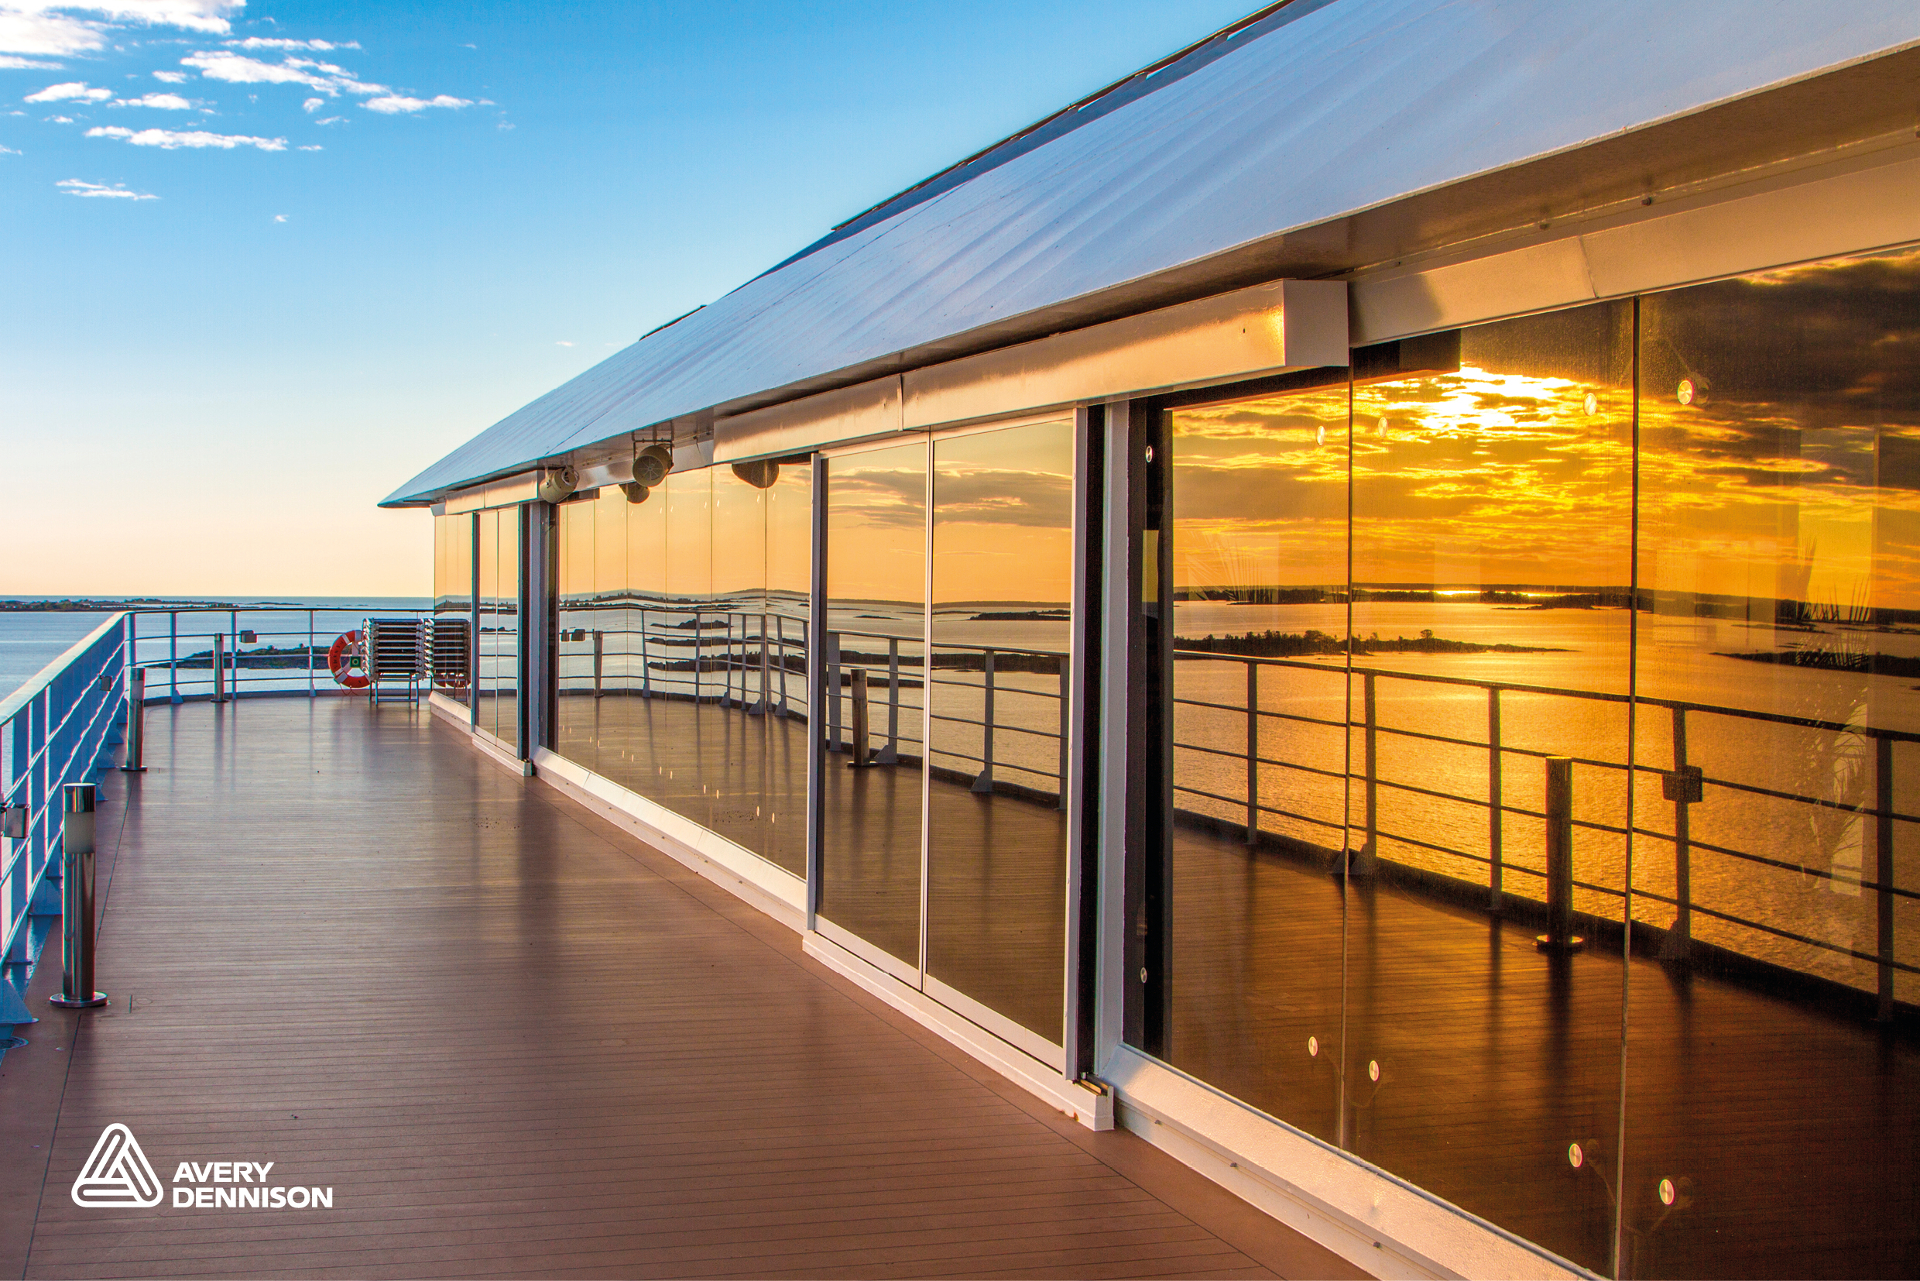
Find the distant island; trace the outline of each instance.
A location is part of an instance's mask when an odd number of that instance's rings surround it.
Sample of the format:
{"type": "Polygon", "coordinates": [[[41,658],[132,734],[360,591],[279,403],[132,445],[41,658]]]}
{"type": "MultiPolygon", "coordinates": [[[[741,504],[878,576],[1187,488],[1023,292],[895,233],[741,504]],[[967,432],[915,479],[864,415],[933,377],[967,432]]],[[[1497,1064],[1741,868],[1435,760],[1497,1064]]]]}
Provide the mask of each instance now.
{"type": "Polygon", "coordinates": [[[968,621],[995,622],[1020,621],[1069,621],[1071,616],[1067,609],[1043,609],[1039,610],[985,612],[973,614],[968,621]]]}
{"type": "Polygon", "coordinates": [[[234,603],[198,600],[171,600],[159,598],[129,598],[121,600],[104,600],[84,598],[53,600],[0,600],[0,612],[114,612],[131,609],[181,609],[290,608],[294,606],[264,602],[242,606],[234,603]]]}
{"type": "Polygon", "coordinates": [[[1270,631],[1237,635],[1174,638],[1174,649],[1258,657],[1363,656],[1386,653],[1469,654],[1492,653],[1563,653],[1572,651],[1561,648],[1526,646],[1503,643],[1490,644],[1437,638],[1431,630],[1424,630],[1419,636],[1384,639],[1377,636],[1344,638],[1310,629],[1302,633],[1270,631]]]}
{"type": "Polygon", "coordinates": [[[1786,650],[1721,653],[1716,655],[1745,661],[1886,676],[1907,679],[1920,678],[1920,659],[1880,653],[1820,650],[1786,650]]]}

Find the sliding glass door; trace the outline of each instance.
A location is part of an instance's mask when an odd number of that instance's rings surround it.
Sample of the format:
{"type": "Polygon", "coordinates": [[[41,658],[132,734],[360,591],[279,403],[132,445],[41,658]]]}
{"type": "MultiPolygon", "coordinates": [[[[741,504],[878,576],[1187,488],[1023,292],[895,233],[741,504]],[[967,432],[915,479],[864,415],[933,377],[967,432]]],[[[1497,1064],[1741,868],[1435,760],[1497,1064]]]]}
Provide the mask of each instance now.
{"type": "Polygon", "coordinates": [[[1066,797],[1074,512],[1073,424],[1059,421],[972,430],[837,454],[827,461],[827,615],[819,915],[824,931],[987,1029],[1051,1063],[1061,1055],[1065,971],[1066,797]]]}

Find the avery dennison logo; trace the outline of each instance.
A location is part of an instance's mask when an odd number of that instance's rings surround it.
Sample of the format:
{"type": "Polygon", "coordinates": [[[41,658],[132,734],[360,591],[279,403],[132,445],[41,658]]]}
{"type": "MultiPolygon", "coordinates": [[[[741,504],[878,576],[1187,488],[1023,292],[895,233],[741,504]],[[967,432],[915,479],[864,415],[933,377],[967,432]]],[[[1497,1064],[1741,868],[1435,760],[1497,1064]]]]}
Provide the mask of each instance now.
{"type": "Polygon", "coordinates": [[[263,1163],[222,1161],[203,1163],[180,1162],[173,1177],[172,1204],[175,1208],[300,1209],[333,1207],[333,1188],[269,1185],[265,1182],[274,1162],[263,1163]],[[182,1187],[183,1183],[217,1186],[182,1187]]]}
{"type": "Polygon", "coordinates": [[[162,1187],[152,1167],[131,1131],[123,1123],[112,1123],[104,1130],[71,1189],[72,1200],[83,1207],[153,1207],[162,1200],[162,1187]]]}
{"type": "MultiPolygon", "coordinates": [[[[266,1182],[275,1162],[224,1161],[198,1162],[181,1161],[173,1174],[172,1206],[177,1209],[316,1209],[333,1207],[333,1188],[274,1185],[266,1182]]],[[[70,1190],[74,1203],[89,1208],[149,1208],[159,1205],[165,1195],[161,1182],[129,1127],[115,1122],[104,1130],[70,1190]]]]}

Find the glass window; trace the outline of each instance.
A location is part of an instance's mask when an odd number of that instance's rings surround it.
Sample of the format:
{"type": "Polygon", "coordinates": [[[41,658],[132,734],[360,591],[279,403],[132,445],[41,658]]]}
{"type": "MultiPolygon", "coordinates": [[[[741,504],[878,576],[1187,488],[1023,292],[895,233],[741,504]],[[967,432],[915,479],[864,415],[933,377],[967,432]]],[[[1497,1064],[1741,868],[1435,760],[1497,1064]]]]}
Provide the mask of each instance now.
{"type": "Polygon", "coordinates": [[[470,513],[435,517],[435,569],[434,610],[431,655],[434,685],[437,692],[465,704],[471,697],[473,665],[474,570],[473,558],[474,516],[470,513]]]}
{"type": "MultiPolygon", "coordinates": [[[[939,438],[934,443],[932,559],[932,665],[927,680],[929,716],[927,975],[1036,1035],[1048,1046],[1062,1043],[1064,997],[1068,687],[1073,556],[1073,424],[1065,421],[939,438]]],[[[887,688],[899,682],[890,651],[887,688]]],[[[894,702],[889,694],[885,713],[891,730],[894,702]]]]}
{"type": "Polygon", "coordinates": [[[758,465],[771,469],[772,482],[766,490],[766,614],[761,623],[774,679],[768,697],[767,757],[762,786],[762,804],[766,818],[761,851],[773,862],[798,876],[805,877],[807,796],[808,640],[811,599],[813,524],[812,460],[758,465]]]}
{"type": "Polygon", "coordinates": [[[927,580],[927,444],[917,442],[839,456],[829,462],[827,495],[827,651],[824,655],[827,703],[820,731],[827,746],[821,794],[823,833],[818,908],[821,918],[870,942],[914,971],[920,970],[924,644],[927,580]]]}
{"type": "Polygon", "coordinates": [[[1171,415],[1172,760],[1162,895],[1171,912],[1157,965],[1165,974],[1144,985],[1158,1008],[1139,1019],[1167,1060],[1329,1141],[1337,1141],[1341,1028],[1342,853],[1346,847],[1348,388],[1345,384],[1274,399],[1184,409],[1171,415]]]}
{"type": "Polygon", "coordinates": [[[675,473],[636,503],[627,488],[611,485],[557,510],[559,752],[571,760],[698,823],[800,876],[805,866],[805,625],[810,597],[810,463],[756,463],[675,473]],[[797,582],[794,551],[772,552],[775,506],[788,536],[799,539],[797,582]],[[788,578],[777,622],[766,585],[773,571],[788,578]]]}
{"type": "Polygon", "coordinates": [[[1607,304],[1462,330],[1456,368],[1354,387],[1348,896],[1344,1140],[1359,1155],[1593,1269],[1610,1268],[1617,1139],[1626,875],[1632,556],[1632,304],[1607,304]]]}
{"type": "Polygon", "coordinates": [[[1638,1276],[1773,1274],[1908,1275],[1920,1259],[1920,1225],[1910,1193],[1920,1173],[1920,1060],[1911,1041],[1920,947],[1915,775],[1920,766],[1920,253],[1909,251],[1790,268],[1648,297],[1642,301],[1638,694],[1633,986],[1622,1210],[1622,1273],[1638,1276]]]}

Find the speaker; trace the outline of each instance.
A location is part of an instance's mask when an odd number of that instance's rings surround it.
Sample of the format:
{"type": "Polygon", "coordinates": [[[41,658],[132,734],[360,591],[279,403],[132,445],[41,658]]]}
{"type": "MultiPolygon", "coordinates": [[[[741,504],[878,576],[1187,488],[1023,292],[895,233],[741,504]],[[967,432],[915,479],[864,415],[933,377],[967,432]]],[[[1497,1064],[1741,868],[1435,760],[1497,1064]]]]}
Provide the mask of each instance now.
{"type": "Polygon", "coordinates": [[[646,446],[637,453],[633,465],[633,478],[636,483],[650,488],[660,485],[672,468],[672,456],[670,450],[662,444],[654,443],[646,446]]]}

